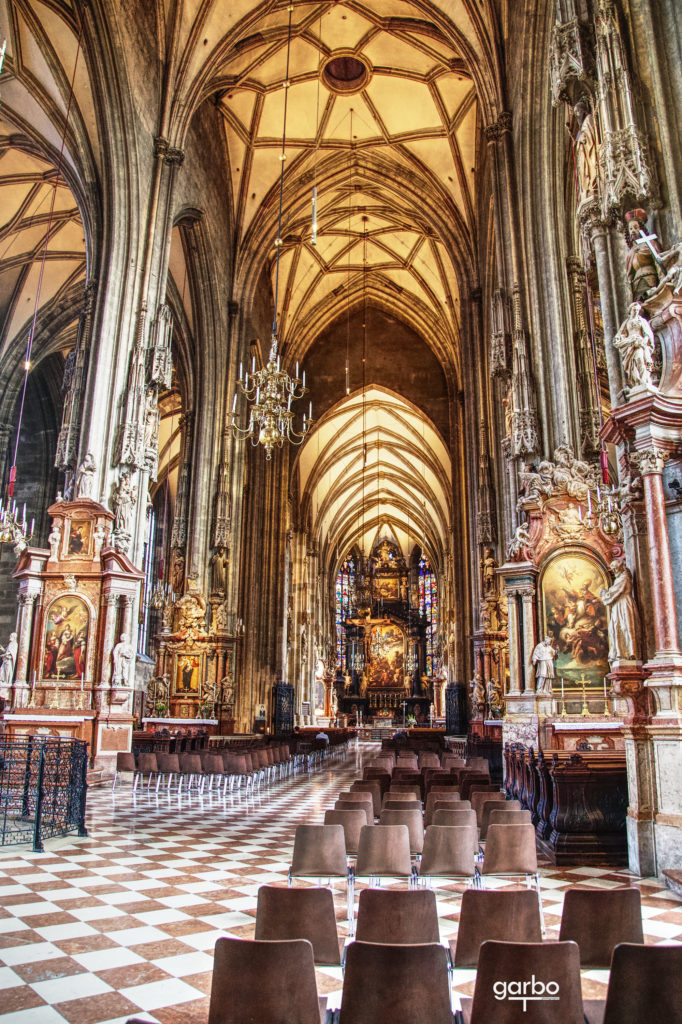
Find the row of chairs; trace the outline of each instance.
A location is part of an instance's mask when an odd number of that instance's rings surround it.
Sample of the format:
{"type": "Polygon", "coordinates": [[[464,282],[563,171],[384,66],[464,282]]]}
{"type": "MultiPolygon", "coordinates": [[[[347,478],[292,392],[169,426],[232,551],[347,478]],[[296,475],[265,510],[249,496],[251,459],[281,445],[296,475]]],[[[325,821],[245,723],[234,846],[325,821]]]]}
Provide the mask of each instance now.
{"type": "Polygon", "coordinates": [[[116,786],[119,775],[124,772],[132,773],[134,791],[145,783],[148,791],[154,781],[157,794],[162,783],[168,791],[176,784],[179,793],[184,786],[189,791],[194,787],[202,794],[207,784],[210,792],[214,787],[224,795],[242,787],[247,792],[286,777],[300,767],[300,760],[291,755],[286,744],[275,744],[234,753],[227,750],[217,752],[209,749],[189,754],[139,753],[136,759],[133,753],[118,752],[112,791],[116,786]]]}
{"type": "MultiPolygon", "coordinates": [[[[669,1022],[679,1021],[682,998],[682,946],[650,946],[621,943],[614,948],[606,1001],[582,1000],[578,946],[574,942],[528,943],[485,941],[480,948],[473,998],[464,1000],[462,1010],[452,1013],[446,949],[437,942],[417,945],[381,944],[357,940],[348,946],[340,1010],[326,1010],[326,997],[318,995],[313,948],[306,939],[271,941],[222,938],[216,942],[208,1024],[321,1024],[386,1024],[397,1021],[401,1024],[515,1024],[640,1024],[651,1018],[669,1022]]],[[[126,1024],[144,1024],[139,1018],[131,1018],[126,1024]]]]}

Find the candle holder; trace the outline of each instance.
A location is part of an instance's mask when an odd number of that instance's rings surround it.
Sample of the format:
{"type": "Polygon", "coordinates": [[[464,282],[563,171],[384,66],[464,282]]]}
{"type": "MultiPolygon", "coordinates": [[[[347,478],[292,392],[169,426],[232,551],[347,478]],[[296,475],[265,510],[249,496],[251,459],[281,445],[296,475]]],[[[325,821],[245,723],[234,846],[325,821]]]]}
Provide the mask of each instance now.
{"type": "Polygon", "coordinates": [[[89,693],[87,693],[82,689],[79,694],[79,710],[84,711],[88,709],[88,703],[89,693]]]}
{"type": "Polygon", "coordinates": [[[582,700],[581,717],[592,717],[587,704],[586,695],[586,680],[583,674],[579,681],[582,685],[582,700]]]}
{"type": "Polygon", "coordinates": [[[60,680],[58,674],[56,684],[54,688],[52,700],[50,704],[50,709],[58,709],[60,706],[60,680]]]}
{"type": "Polygon", "coordinates": [[[562,695],[561,702],[562,709],[559,716],[560,718],[564,719],[568,717],[566,709],[566,704],[564,695],[563,697],[562,695]]]}
{"type": "Polygon", "coordinates": [[[30,698],[27,707],[34,710],[37,706],[35,702],[36,690],[35,681],[30,692],[30,698]]]}

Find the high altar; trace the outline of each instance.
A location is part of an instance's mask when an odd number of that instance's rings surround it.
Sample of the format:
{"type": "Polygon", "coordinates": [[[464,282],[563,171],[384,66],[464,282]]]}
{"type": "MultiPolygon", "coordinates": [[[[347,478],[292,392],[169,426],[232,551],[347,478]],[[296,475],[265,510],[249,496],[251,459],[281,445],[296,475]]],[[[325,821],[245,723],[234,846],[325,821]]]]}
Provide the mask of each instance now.
{"type": "Polygon", "coordinates": [[[407,564],[397,544],[384,538],[377,540],[370,556],[364,563],[360,560],[356,578],[357,608],[344,622],[346,671],[337,673],[332,702],[336,702],[341,713],[349,716],[350,722],[377,720],[401,724],[413,719],[418,724],[428,724],[439,709],[434,706],[434,699],[440,703],[440,692],[433,675],[429,675],[426,654],[426,617],[420,614],[417,586],[418,566],[407,564]]]}

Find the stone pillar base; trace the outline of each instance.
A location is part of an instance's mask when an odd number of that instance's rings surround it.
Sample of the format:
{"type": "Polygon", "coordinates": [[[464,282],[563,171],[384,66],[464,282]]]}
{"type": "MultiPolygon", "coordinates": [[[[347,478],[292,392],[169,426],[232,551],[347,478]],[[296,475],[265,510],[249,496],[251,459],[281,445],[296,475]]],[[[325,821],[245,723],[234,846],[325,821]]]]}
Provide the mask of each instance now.
{"type": "Polygon", "coordinates": [[[651,818],[641,819],[631,816],[629,812],[626,819],[628,850],[628,862],[630,870],[641,877],[651,877],[656,875],[656,862],[654,828],[651,818]]]}

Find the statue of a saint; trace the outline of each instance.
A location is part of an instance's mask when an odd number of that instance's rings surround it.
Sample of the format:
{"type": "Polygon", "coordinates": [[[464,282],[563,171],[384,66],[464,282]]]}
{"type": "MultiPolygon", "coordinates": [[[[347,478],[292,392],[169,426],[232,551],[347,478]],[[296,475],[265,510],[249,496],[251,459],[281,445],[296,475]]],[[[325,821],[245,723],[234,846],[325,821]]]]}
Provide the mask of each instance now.
{"type": "Polygon", "coordinates": [[[100,557],[101,553],[107,534],[105,527],[100,523],[95,529],[93,533],[94,545],[93,561],[97,561],[100,557]]]}
{"type": "Polygon", "coordinates": [[[639,641],[640,631],[638,610],[633,593],[633,583],[632,576],[623,558],[617,558],[609,566],[614,575],[614,581],[608,589],[601,589],[600,596],[603,604],[610,609],[608,628],[609,647],[608,659],[611,663],[622,660],[637,660],[639,652],[639,641]]]}
{"type": "Polygon", "coordinates": [[[524,555],[524,549],[528,547],[533,547],[528,529],[525,523],[521,523],[516,529],[515,534],[508,546],[507,551],[507,556],[508,560],[515,560],[524,555]]]}
{"type": "Polygon", "coordinates": [[[480,561],[482,577],[482,582],[483,594],[487,595],[495,590],[495,569],[499,566],[494,557],[493,548],[487,547],[484,551],[483,556],[480,561]]]}
{"type": "Polygon", "coordinates": [[[532,663],[535,669],[536,692],[548,695],[552,695],[552,683],[555,676],[554,662],[557,656],[557,651],[553,646],[551,637],[547,634],[544,639],[537,644],[532,654],[532,663]]]}
{"type": "Polygon", "coordinates": [[[88,450],[78,470],[76,481],[76,494],[78,498],[92,498],[94,487],[96,468],[96,463],[92,452],[88,450]]]}
{"type": "Polygon", "coordinates": [[[175,548],[172,553],[172,557],[170,573],[172,588],[176,594],[181,594],[184,587],[185,565],[185,556],[181,549],[175,548]]]}
{"type": "Polygon", "coordinates": [[[48,541],[50,549],[50,555],[48,561],[58,561],[58,551],[61,538],[61,529],[58,520],[54,520],[53,523],[52,529],[48,537],[48,541]]]}
{"type": "Polygon", "coordinates": [[[224,595],[226,591],[227,574],[227,570],[229,563],[229,559],[224,545],[219,545],[215,553],[210,561],[211,583],[211,595],[224,595]]]}
{"type": "Polygon", "coordinates": [[[476,717],[482,718],[485,712],[486,698],[485,688],[482,677],[478,671],[475,671],[471,684],[472,704],[476,717]]]}
{"type": "Polygon", "coordinates": [[[116,644],[113,650],[113,663],[114,667],[112,683],[117,686],[122,686],[129,685],[130,671],[130,667],[135,655],[134,649],[130,643],[127,634],[123,633],[120,637],[119,643],[116,644]]]}
{"type": "Polygon", "coordinates": [[[620,353],[622,366],[625,379],[626,392],[638,390],[655,390],[653,382],[654,361],[653,356],[655,340],[653,331],[649,323],[641,314],[641,306],[639,302],[633,302],[630,307],[627,318],[614,338],[613,343],[620,353]]]}
{"type": "Polygon", "coordinates": [[[487,694],[489,711],[492,717],[498,717],[503,712],[503,700],[502,687],[499,679],[491,678],[488,682],[487,694]]]}
{"type": "Polygon", "coordinates": [[[575,148],[580,200],[584,200],[596,194],[598,189],[598,150],[595,120],[588,99],[582,96],[575,105],[574,111],[579,127],[575,142],[575,148]]]}
{"type": "Polygon", "coordinates": [[[659,251],[656,241],[652,239],[647,243],[641,242],[641,233],[647,234],[646,227],[646,211],[642,209],[634,209],[625,213],[626,226],[626,240],[629,248],[626,260],[626,271],[634,300],[638,301],[646,297],[647,293],[656,288],[662,275],[649,245],[653,247],[655,252],[659,251]]]}
{"type": "Polygon", "coordinates": [[[13,682],[18,652],[18,636],[16,632],[11,632],[6,648],[0,647],[2,654],[0,661],[0,698],[9,699],[9,692],[13,682]]]}
{"type": "Polygon", "coordinates": [[[117,533],[131,534],[132,528],[132,523],[134,507],[137,501],[137,486],[133,485],[130,473],[124,472],[115,490],[114,499],[115,529],[117,533]]]}

